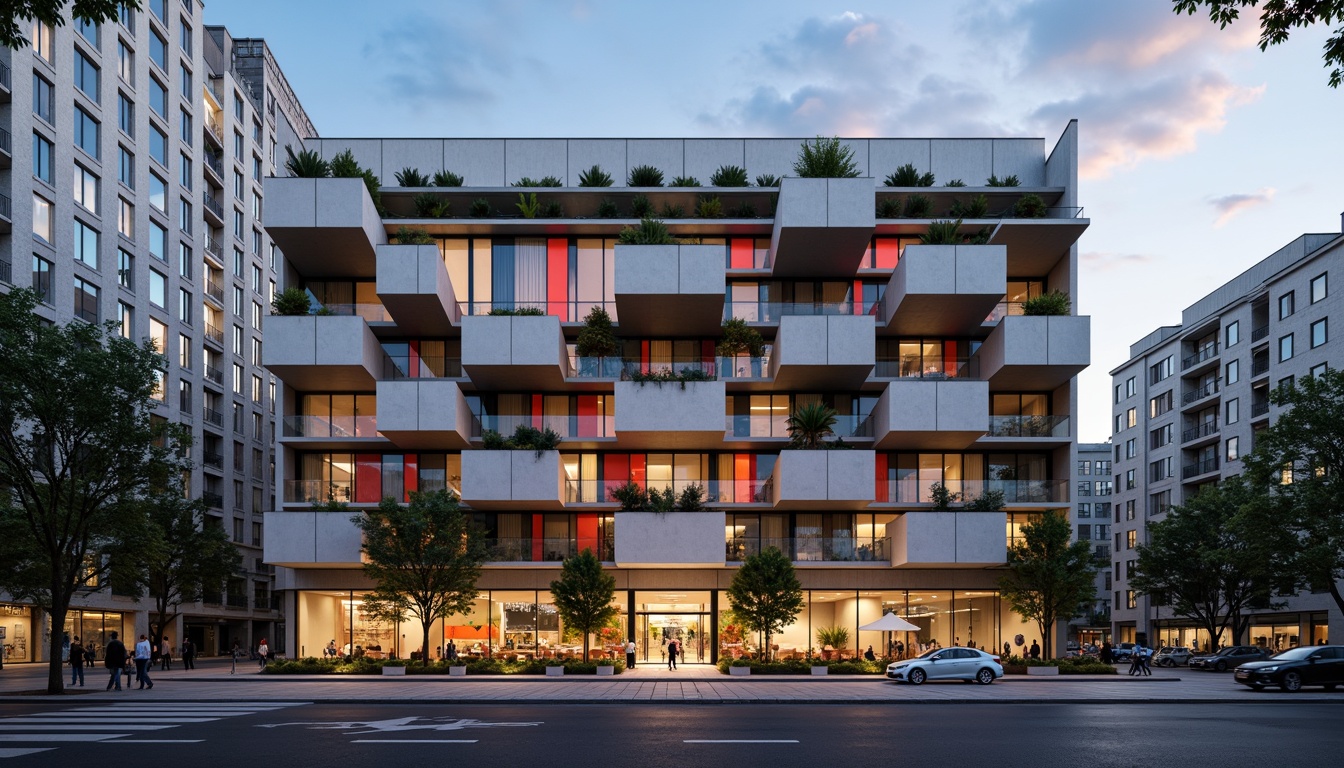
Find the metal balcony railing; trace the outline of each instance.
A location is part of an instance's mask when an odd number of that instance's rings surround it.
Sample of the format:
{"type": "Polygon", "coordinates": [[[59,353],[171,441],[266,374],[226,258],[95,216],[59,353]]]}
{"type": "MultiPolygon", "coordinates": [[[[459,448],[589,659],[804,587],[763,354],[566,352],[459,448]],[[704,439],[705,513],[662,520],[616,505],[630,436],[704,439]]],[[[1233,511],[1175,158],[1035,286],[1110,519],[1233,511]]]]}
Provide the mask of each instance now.
{"type": "Polygon", "coordinates": [[[1270,365],[1269,361],[1266,357],[1265,359],[1254,360],[1252,366],[1252,376],[1257,376],[1262,375],[1268,372],[1270,365]]]}
{"type": "Polygon", "coordinates": [[[2,62],[0,62],[0,86],[3,86],[6,90],[11,89],[11,70],[9,65],[2,62]]]}
{"type": "Polygon", "coordinates": [[[211,170],[222,180],[224,176],[221,156],[208,151],[203,154],[206,166],[211,170]]]}
{"type": "Polygon", "coordinates": [[[204,374],[206,379],[218,385],[222,385],[223,381],[223,371],[207,364],[204,369],[204,374]]]}
{"type": "Polygon", "coordinates": [[[1182,404],[1187,405],[1196,402],[1219,392],[1220,380],[1213,380],[1198,388],[1184,393],[1182,396],[1182,404]]]}
{"type": "Polygon", "coordinates": [[[1184,430],[1182,434],[1182,442],[1188,442],[1212,435],[1217,434],[1219,430],[1219,426],[1217,420],[1209,420],[1184,430]]]}
{"type": "Polygon", "coordinates": [[[219,200],[207,192],[203,192],[203,201],[205,208],[215,214],[216,217],[223,221],[223,207],[219,200]]]}
{"type": "Polygon", "coordinates": [[[207,278],[205,286],[207,295],[222,303],[225,296],[223,286],[214,280],[207,278]]]}
{"type": "Polygon", "coordinates": [[[1212,472],[1217,470],[1219,466],[1219,461],[1217,457],[1212,457],[1184,466],[1182,470],[1182,479],[1188,479],[1212,472]]]}
{"type": "Polygon", "coordinates": [[[1251,338],[1252,342],[1258,341],[1267,337],[1269,330],[1268,324],[1252,328],[1251,338]]]}
{"type": "Polygon", "coordinates": [[[246,610],[249,606],[249,601],[247,595],[231,594],[226,596],[226,607],[233,609],[239,609],[246,610]]]}
{"type": "Polygon", "coordinates": [[[203,408],[203,417],[205,421],[218,427],[222,427],[223,419],[223,415],[222,413],[212,409],[207,406],[203,408]]]}
{"type": "Polygon", "coordinates": [[[205,338],[218,344],[223,345],[224,335],[221,329],[211,324],[207,323],[205,327],[205,338]]]}
{"type": "Polygon", "coordinates": [[[1204,345],[1193,354],[1182,359],[1182,370],[1188,369],[1220,354],[1217,342],[1204,345]]]}
{"type": "Polygon", "coordinates": [[[8,195],[0,194],[0,217],[8,221],[12,221],[11,199],[8,195]]]}
{"type": "Polygon", "coordinates": [[[222,495],[214,492],[207,491],[202,493],[201,498],[209,508],[219,510],[223,509],[224,500],[222,495]]]}
{"type": "Polygon", "coordinates": [[[0,128],[0,150],[7,154],[12,154],[12,138],[10,133],[7,129],[0,128]]]}
{"type": "Polygon", "coordinates": [[[988,436],[993,437],[1069,437],[1069,416],[1043,415],[991,415],[988,436]]]}
{"type": "Polygon", "coordinates": [[[213,452],[207,452],[203,454],[202,461],[204,465],[222,470],[224,460],[224,456],[222,454],[213,452]]]}
{"type": "Polygon", "coordinates": [[[725,541],[725,559],[730,562],[740,562],[750,556],[772,547],[778,549],[795,562],[856,562],[891,563],[885,538],[859,540],[853,537],[834,537],[753,538],[730,538],[725,541]]]}
{"type": "Polygon", "coordinates": [[[1257,417],[1268,413],[1270,405],[1268,401],[1264,401],[1262,402],[1253,402],[1251,408],[1251,417],[1257,417]]]}
{"type": "Polygon", "coordinates": [[[0,260],[0,282],[12,284],[12,264],[7,260],[0,260]]]}
{"type": "Polygon", "coordinates": [[[211,236],[207,235],[205,248],[207,252],[214,256],[219,263],[223,264],[223,250],[221,244],[216,239],[211,236]]]}

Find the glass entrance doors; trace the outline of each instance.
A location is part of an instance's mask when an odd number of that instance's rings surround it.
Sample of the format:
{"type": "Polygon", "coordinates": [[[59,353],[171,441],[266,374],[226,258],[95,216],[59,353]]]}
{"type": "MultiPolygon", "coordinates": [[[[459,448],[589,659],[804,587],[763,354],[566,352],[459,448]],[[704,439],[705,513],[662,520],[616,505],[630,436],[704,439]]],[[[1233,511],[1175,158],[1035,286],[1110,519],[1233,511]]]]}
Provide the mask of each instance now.
{"type": "Polygon", "coordinates": [[[636,610],[635,635],[638,663],[667,663],[667,644],[675,639],[682,649],[677,663],[709,663],[711,650],[710,595],[709,591],[679,592],[648,592],[638,591],[635,595],[636,610]]]}

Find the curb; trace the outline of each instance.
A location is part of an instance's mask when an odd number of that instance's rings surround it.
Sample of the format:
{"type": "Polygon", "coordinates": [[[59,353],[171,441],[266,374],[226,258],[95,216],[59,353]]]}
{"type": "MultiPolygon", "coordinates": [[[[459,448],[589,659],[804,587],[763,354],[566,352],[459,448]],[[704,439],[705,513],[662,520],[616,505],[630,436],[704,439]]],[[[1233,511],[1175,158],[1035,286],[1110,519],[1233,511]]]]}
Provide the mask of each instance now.
{"type": "MultiPolygon", "coordinates": [[[[1024,704],[1069,706],[1078,705],[1214,704],[1236,705],[1295,704],[1303,703],[1344,705],[1344,697],[1311,701],[1294,696],[1254,701],[1219,698],[1177,698],[1159,697],[1117,700],[1110,698],[1071,699],[1054,701],[1036,698],[958,699],[821,700],[803,700],[791,698],[731,699],[593,699],[554,698],[536,699],[497,698],[489,699],[431,698],[335,698],[310,701],[279,699],[275,703],[288,703],[295,706],[338,705],[393,705],[410,706],[431,705],[496,706],[625,706],[629,705],[646,706],[679,705],[683,706],[754,705],[786,706],[791,705],[824,706],[931,706],[1024,704]]],[[[229,702],[228,698],[190,699],[158,699],[160,703],[229,702]]],[[[53,703],[52,697],[13,697],[10,701],[53,703]]],[[[105,699],[92,699],[90,703],[105,699]]]]}

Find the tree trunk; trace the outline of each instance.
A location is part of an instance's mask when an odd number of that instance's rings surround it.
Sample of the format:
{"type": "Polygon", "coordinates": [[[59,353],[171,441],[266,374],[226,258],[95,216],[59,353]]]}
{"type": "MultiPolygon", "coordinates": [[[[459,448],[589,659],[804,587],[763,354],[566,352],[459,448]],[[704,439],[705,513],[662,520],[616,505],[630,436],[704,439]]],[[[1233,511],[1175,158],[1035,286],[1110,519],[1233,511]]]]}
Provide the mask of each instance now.
{"type": "Polygon", "coordinates": [[[65,607],[53,607],[50,611],[50,618],[52,629],[49,641],[49,662],[47,688],[48,695],[62,695],[64,691],[64,671],[61,656],[65,617],[68,611],[65,607]]]}
{"type": "Polygon", "coordinates": [[[1338,582],[1333,577],[1333,573],[1330,573],[1325,580],[1330,594],[1341,612],[1344,613],[1344,594],[1341,594],[1338,582]]]}
{"type": "Polygon", "coordinates": [[[583,661],[586,662],[589,660],[589,634],[585,629],[582,633],[583,637],[583,661]]]}
{"type": "Polygon", "coordinates": [[[771,642],[772,636],[768,629],[765,633],[765,644],[763,650],[765,661],[772,661],[772,649],[771,642]]]}
{"type": "Polygon", "coordinates": [[[422,664],[427,667],[429,664],[430,653],[429,652],[429,643],[432,626],[432,620],[427,622],[422,621],[423,636],[422,651],[422,664]]]}

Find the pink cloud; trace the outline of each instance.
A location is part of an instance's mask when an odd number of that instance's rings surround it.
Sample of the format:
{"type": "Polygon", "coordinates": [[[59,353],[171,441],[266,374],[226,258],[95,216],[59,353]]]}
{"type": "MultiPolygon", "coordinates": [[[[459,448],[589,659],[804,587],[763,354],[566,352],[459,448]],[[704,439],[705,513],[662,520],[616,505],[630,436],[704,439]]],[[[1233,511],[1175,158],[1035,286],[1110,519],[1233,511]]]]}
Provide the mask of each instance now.
{"type": "Polygon", "coordinates": [[[1255,193],[1243,193],[1227,195],[1215,198],[1208,202],[1218,214],[1214,222],[1215,227],[1222,226],[1243,211],[1267,204],[1271,201],[1277,191],[1271,187],[1266,187],[1255,193]]]}

